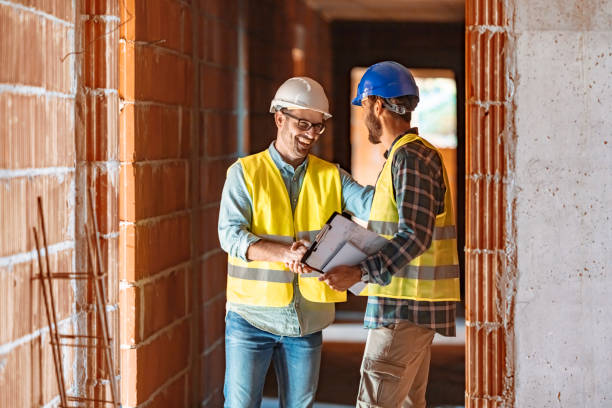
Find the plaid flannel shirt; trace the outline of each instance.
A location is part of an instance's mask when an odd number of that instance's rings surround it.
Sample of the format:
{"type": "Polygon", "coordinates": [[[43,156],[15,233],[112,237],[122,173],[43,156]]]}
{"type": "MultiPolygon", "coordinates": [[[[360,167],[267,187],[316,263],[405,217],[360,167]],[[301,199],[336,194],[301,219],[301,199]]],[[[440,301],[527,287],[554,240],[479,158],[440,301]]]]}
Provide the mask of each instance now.
{"type": "MultiPolygon", "coordinates": [[[[402,145],[394,154],[392,165],[392,175],[399,216],[398,233],[377,253],[364,260],[360,265],[363,273],[369,275],[369,282],[384,285],[389,284],[393,275],[404,267],[413,259],[426,250],[431,244],[436,215],[443,212],[445,189],[441,159],[436,152],[418,141],[402,145]]],[[[373,329],[407,320],[421,326],[428,327],[445,336],[455,336],[455,321],[456,303],[444,301],[436,302],[420,301],[369,296],[364,321],[364,327],[373,329]]],[[[399,135],[384,156],[387,157],[393,146],[402,135],[399,135]]],[[[408,133],[416,133],[418,129],[412,128],[408,133]]]]}

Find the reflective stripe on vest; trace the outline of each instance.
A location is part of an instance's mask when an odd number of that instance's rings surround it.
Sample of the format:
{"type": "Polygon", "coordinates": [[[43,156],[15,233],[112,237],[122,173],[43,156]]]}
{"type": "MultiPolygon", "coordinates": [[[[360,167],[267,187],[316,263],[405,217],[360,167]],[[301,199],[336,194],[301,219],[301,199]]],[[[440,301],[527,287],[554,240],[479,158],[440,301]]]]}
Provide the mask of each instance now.
{"type": "MultiPolygon", "coordinates": [[[[239,159],[243,169],[245,183],[253,204],[251,232],[266,240],[287,244],[291,243],[298,239],[307,239],[311,242],[333,212],[341,212],[341,185],[339,172],[336,166],[309,154],[307,168],[294,213],[292,211],[287,190],[279,171],[267,151],[239,159]]],[[[293,297],[293,282],[295,275],[280,262],[246,261],[229,256],[228,263],[227,300],[234,303],[274,307],[288,306],[293,297]]],[[[299,276],[298,286],[302,295],[308,300],[316,302],[338,302],[346,300],[346,292],[336,292],[313,275],[305,274],[299,276]]]]}
{"type": "MultiPolygon", "coordinates": [[[[414,259],[404,268],[393,276],[389,285],[383,286],[375,284],[369,284],[360,295],[364,295],[425,301],[460,301],[459,274],[460,274],[456,244],[456,229],[454,221],[450,188],[447,187],[444,199],[444,212],[437,215],[430,247],[423,253],[414,259]]],[[[378,233],[387,239],[391,239],[398,230],[398,223],[399,219],[393,186],[391,167],[394,155],[398,148],[410,142],[419,141],[430,148],[436,150],[431,144],[414,134],[406,134],[394,144],[377,182],[368,225],[369,229],[378,233]]],[[[445,185],[450,186],[448,182],[446,172],[443,165],[443,173],[445,185]]]]}

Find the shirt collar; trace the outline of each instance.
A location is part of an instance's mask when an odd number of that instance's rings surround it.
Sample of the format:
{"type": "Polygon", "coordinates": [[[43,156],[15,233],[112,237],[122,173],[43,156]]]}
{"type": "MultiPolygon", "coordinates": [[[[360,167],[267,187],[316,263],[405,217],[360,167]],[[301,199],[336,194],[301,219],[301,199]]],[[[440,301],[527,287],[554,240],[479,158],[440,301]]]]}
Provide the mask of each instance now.
{"type": "Polygon", "coordinates": [[[418,136],[418,127],[412,127],[405,132],[397,136],[394,140],[389,148],[384,154],[385,160],[389,155],[393,147],[398,140],[402,137],[407,134],[417,134],[418,136]]]}
{"type": "Polygon", "coordinates": [[[308,155],[305,159],[298,167],[294,169],[293,166],[285,162],[280,154],[274,145],[274,140],[270,145],[268,150],[271,157],[276,166],[280,169],[288,171],[292,173],[298,173],[307,167],[308,161],[308,155]]]}

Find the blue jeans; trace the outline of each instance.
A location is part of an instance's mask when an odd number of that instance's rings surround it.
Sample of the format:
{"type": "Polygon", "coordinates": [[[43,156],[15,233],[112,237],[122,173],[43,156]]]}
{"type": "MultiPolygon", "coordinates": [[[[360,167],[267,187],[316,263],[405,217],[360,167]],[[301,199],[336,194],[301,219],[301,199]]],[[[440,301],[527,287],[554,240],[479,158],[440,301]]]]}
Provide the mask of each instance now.
{"type": "Polygon", "coordinates": [[[289,337],[275,335],[254,327],[239,315],[230,311],[226,318],[225,346],[226,364],[224,391],[225,402],[224,408],[256,408],[261,406],[264,383],[270,363],[273,359],[278,384],[280,407],[294,408],[313,407],[318,382],[322,341],[321,331],[302,337],[289,337]]]}

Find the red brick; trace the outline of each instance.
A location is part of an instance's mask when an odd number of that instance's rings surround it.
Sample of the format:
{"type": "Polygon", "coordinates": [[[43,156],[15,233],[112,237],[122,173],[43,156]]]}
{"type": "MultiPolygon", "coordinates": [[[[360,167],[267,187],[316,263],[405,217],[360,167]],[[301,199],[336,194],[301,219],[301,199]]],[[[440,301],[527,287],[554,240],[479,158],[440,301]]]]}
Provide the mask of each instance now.
{"type": "Polygon", "coordinates": [[[121,227],[120,242],[120,249],[122,264],[121,279],[133,282],[155,274],[172,266],[177,265],[188,260],[190,255],[190,217],[186,215],[177,215],[177,216],[139,225],[129,225],[121,227]]]}
{"type": "Polygon", "coordinates": [[[62,62],[61,59],[67,54],[72,51],[70,37],[72,28],[51,21],[29,12],[17,9],[4,5],[0,5],[0,25],[3,29],[3,33],[0,37],[0,60],[3,64],[3,68],[0,72],[0,82],[44,87],[49,90],[67,93],[71,91],[71,76],[70,61],[62,62]],[[27,44],[28,52],[13,52],[15,48],[14,44],[27,44]]]}
{"type": "Polygon", "coordinates": [[[249,125],[250,129],[249,134],[253,136],[249,138],[249,147],[248,151],[253,153],[262,151],[268,147],[272,141],[276,139],[277,133],[277,129],[271,114],[267,113],[262,113],[260,114],[251,114],[249,118],[249,125]]]}
{"type": "Polygon", "coordinates": [[[178,378],[157,394],[147,407],[152,408],[182,407],[187,406],[185,399],[186,394],[185,389],[189,386],[187,374],[178,378]]]}
{"type": "Polygon", "coordinates": [[[231,164],[235,162],[235,159],[217,159],[213,160],[202,161],[200,165],[200,180],[201,184],[200,193],[200,202],[205,203],[220,202],[222,190],[225,182],[227,169],[231,164]]]}
{"type": "MultiPolygon", "coordinates": [[[[133,17],[122,30],[121,35],[124,39],[135,41],[155,42],[163,40],[155,45],[157,46],[181,51],[182,20],[182,13],[185,6],[181,5],[179,1],[165,0],[155,0],[157,1],[142,2],[138,1],[128,4],[127,10],[131,13],[133,17]]],[[[125,18],[129,17],[127,13],[122,10],[122,14],[125,18]]]]}
{"type": "Polygon", "coordinates": [[[136,274],[134,270],[136,251],[136,227],[133,225],[121,225],[120,228],[119,246],[120,262],[119,279],[131,282],[136,282],[136,274]]]}
{"type": "Polygon", "coordinates": [[[142,341],[140,324],[141,320],[141,288],[132,286],[122,289],[119,294],[121,315],[120,330],[120,338],[122,344],[132,346],[142,341]]]}
{"type": "Polygon", "coordinates": [[[119,255],[119,249],[120,241],[119,237],[114,237],[110,238],[100,238],[100,245],[102,256],[101,258],[103,270],[109,275],[105,282],[107,295],[107,299],[110,304],[118,304],[118,292],[119,284],[118,280],[119,274],[119,264],[120,260],[119,255]]]}
{"type": "Polygon", "coordinates": [[[202,267],[200,275],[200,291],[203,301],[206,301],[225,292],[227,279],[227,254],[222,251],[218,251],[218,252],[210,255],[206,260],[202,262],[202,267]]]}
{"type": "MultiPolygon", "coordinates": [[[[249,60],[248,64],[249,68],[249,73],[252,74],[267,77],[271,77],[270,69],[274,68],[271,62],[274,60],[274,47],[271,47],[269,41],[266,37],[250,37],[248,44],[248,54],[249,60]]],[[[289,77],[284,77],[279,84],[283,81],[289,77]]]]}
{"type": "MultiPolygon", "coordinates": [[[[119,231],[119,217],[118,206],[120,186],[120,173],[119,168],[102,169],[97,168],[89,174],[90,180],[88,184],[94,186],[94,192],[93,196],[97,218],[98,231],[103,234],[115,233],[119,231]]],[[[86,222],[92,233],[94,228],[93,221],[90,215],[86,222]]]]}
{"type": "Polygon", "coordinates": [[[238,137],[237,126],[238,118],[237,114],[218,112],[207,112],[203,114],[203,132],[201,132],[200,151],[200,155],[206,155],[210,157],[219,156],[225,156],[237,153],[238,145],[238,137]]]}
{"type": "Polygon", "coordinates": [[[135,45],[131,43],[120,43],[121,70],[120,77],[120,93],[123,98],[129,101],[137,100],[161,102],[171,104],[190,104],[192,95],[192,65],[190,59],[170,53],[159,48],[143,45],[135,45]]]}
{"type": "Polygon", "coordinates": [[[121,184],[123,188],[120,200],[121,220],[136,221],[156,216],[163,215],[187,208],[187,195],[189,187],[188,168],[186,162],[168,162],[161,164],[150,164],[122,165],[121,170],[121,184]]]}
{"type": "Polygon", "coordinates": [[[189,140],[189,133],[184,137],[185,129],[184,123],[190,118],[184,109],[154,105],[140,105],[126,104],[120,114],[121,143],[120,150],[121,161],[132,161],[155,160],[184,157],[184,139],[189,140]]]}
{"type": "MultiPolygon", "coordinates": [[[[225,368],[225,355],[223,342],[202,357],[200,363],[200,368],[201,372],[200,377],[202,380],[203,387],[201,389],[201,395],[200,399],[204,400],[211,396],[215,396],[216,399],[221,392],[222,394],[225,368]]],[[[207,405],[213,407],[220,405],[207,405]]]]}
{"type": "Polygon", "coordinates": [[[0,155],[0,167],[7,169],[64,166],[73,166],[75,161],[74,114],[74,100],[62,98],[1,93],[0,98],[0,155]]]}
{"type": "MultiPolygon", "coordinates": [[[[39,279],[33,279],[39,274],[38,261],[34,260],[6,267],[0,267],[0,274],[0,316],[21,316],[21,318],[8,318],[0,320],[0,344],[8,343],[40,329],[48,326],[44,300],[42,292],[42,287],[39,279]]],[[[53,280],[53,291],[55,308],[59,320],[64,319],[70,315],[75,297],[70,281],[66,280],[53,280]]],[[[74,251],[71,249],[50,255],[49,262],[51,272],[71,272],[74,251]]],[[[47,262],[43,256],[43,263],[47,262]]]]}
{"type": "Polygon", "coordinates": [[[232,110],[235,106],[236,90],[236,71],[206,65],[202,63],[200,73],[200,85],[201,107],[205,109],[213,108],[218,109],[232,110]]]}
{"type": "Polygon", "coordinates": [[[43,196],[43,207],[45,216],[47,239],[48,245],[73,239],[69,229],[70,213],[74,210],[70,192],[74,174],[69,173],[58,176],[40,176],[32,178],[15,178],[5,181],[0,191],[0,205],[3,215],[2,227],[3,235],[0,244],[0,257],[29,251],[35,249],[32,233],[32,227],[36,226],[40,230],[38,221],[37,196],[43,196]]]}
{"type": "Polygon", "coordinates": [[[225,297],[220,297],[214,301],[202,306],[201,314],[200,341],[200,352],[204,352],[214,345],[217,342],[224,338],[225,326],[225,297]]]}
{"type": "Polygon", "coordinates": [[[136,22],[136,0],[123,0],[119,2],[119,11],[121,23],[119,28],[120,38],[125,39],[131,39],[135,38],[136,22]]]}
{"type": "Polygon", "coordinates": [[[192,54],[193,40],[192,38],[193,34],[193,25],[192,21],[193,17],[192,13],[190,9],[185,7],[182,11],[183,26],[182,51],[187,54],[192,54]]]}
{"type": "Polygon", "coordinates": [[[115,29],[118,23],[114,21],[110,22],[99,19],[92,18],[84,22],[83,29],[84,34],[83,57],[83,76],[84,86],[91,88],[98,88],[117,89],[119,85],[118,53],[119,31],[115,29]]]}
{"type": "Polygon", "coordinates": [[[200,211],[200,253],[202,254],[220,247],[217,229],[219,210],[218,204],[213,206],[208,206],[200,211]]]}
{"type": "Polygon", "coordinates": [[[74,13],[73,7],[71,1],[59,1],[37,0],[13,0],[10,2],[20,4],[52,15],[57,18],[69,23],[73,23],[74,13]]]}
{"type": "Polygon", "coordinates": [[[188,321],[184,322],[162,334],[151,342],[143,345],[136,349],[137,357],[136,359],[137,363],[136,370],[132,371],[123,371],[128,372],[136,373],[137,380],[136,387],[137,401],[133,405],[140,404],[146,400],[160,387],[172,377],[188,366],[188,360],[190,353],[190,341],[189,337],[190,333],[188,321]]]}
{"type": "Polygon", "coordinates": [[[124,4],[129,5],[132,1],[128,0],[114,1],[103,0],[105,1],[91,1],[81,2],[82,12],[85,14],[93,15],[97,15],[120,16],[120,7],[123,8],[124,4]]]}
{"type": "Polygon", "coordinates": [[[79,152],[79,158],[83,158],[83,151],[87,161],[102,161],[117,160],[119,153],[119,132],[117,117],[119,113],[119,99],[117,94],[103,94],[95,95],[91,94],[85,97],[86,109],[86,118],[85,122],[86,136],[86,143],[83,147],[79,144],[78,148],[79,152]]]}
{"type": "Polygon", "coordinates": [[[181,152],[180,157],[185,158],[189,158],[191,154],[191,133],[192,135],[191,125],[193,121],[193,111],[185,108],[181,108],[182,113],[182,117],[180,138],[181,152]]]}
{"type": "MultiPolygon", "coordinates": [[[[239,9],[238,0],[200,0],[200,10],[208,16],[213,16],[231,25],[237,26],[239,9]]],[[[265,10],[269,12],[269,9],[265,10]]]]}
{"type": "MultiPolygon", "coordinates": [[[[275,81],[255,76],[251,76],[249,79],[249,105],[251,111],[264,114],[269,114],[268,116],[272,116],[269,112],[270,104],[275,94],[277,89],[283,81],[275,81]]],[[[272,119],[269,120],[273,123],[272,119]]]]}
{"type": "MultiPolygon", "coordinates": [[[[119,47],[119,94],[122,99],[132,101],[135,99],[136,73],[136,52],[134,46],[125,42],[120,42],[119,47]]],[[[121,31],[128,30],[130,29],[130,23],[122,25],[121,31]]]]}
{"type": "MultiPolygon", "coordinates": [[[[48,337],[45,333],[42,337],[38,337],[18,346],[2,358],[2,368],[0,372],[0,407],[17,407],[38,406],[41,401],[45,404],[49,402],[58,395],[54,364],[48,337]]],[[[63,363],[67,390],[73,387],[73,372],[71,368],[74,362],[74,349],[65,347],[63,363]]]]}
{"type": "Polygon", "coordinates": [[[236,67],[238,59],[238,48],[237,33],[234,26],[230,26],[226,23],[216,19],[203,17],[200,26],[200,55],[204,61],[227,67],[236,67]]]}
{"type": "Polygon", "coordinates": [[[187,291],[187,287],[185,283],[186,273],[186,269],[181,269],[166,276],[149,283],[143,287],[144,305],[144,337],[146,338],[155,332],[170,324],[177,319],[183,317],[186,312],[186,304],[189,298],[187,291]]]}

